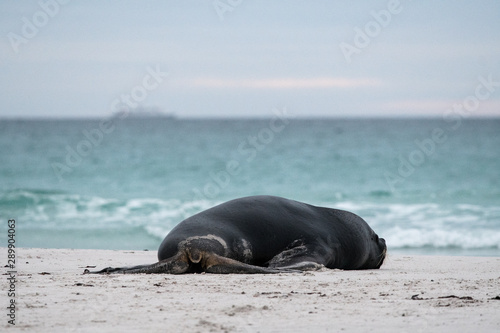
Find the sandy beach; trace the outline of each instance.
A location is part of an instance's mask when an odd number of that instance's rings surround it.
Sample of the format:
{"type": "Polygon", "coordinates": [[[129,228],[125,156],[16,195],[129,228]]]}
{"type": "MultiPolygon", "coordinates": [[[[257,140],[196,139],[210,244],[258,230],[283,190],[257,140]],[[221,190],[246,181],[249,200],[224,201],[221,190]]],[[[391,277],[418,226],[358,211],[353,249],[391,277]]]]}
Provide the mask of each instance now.
{"type": "Polygon", "coordinates": [[[156,262],[156,251],[124,251],[49,249],[22,249],[17,249],[16,313],[15,328],[8,324],[8,305],[6,275],[7,268],[3,267],[2,294],[3,321],[0,326],[10,331],[43,332],[273,332],[430,332],[500,332],[500,257],[408,256],[390,255],[380,270],[350,271],[335,270],[277,275],[212,275],[208,274],[170,275],[82,275],[86,266],[95,266],[99,269],[109,266],[122,266],[156,262]]]}

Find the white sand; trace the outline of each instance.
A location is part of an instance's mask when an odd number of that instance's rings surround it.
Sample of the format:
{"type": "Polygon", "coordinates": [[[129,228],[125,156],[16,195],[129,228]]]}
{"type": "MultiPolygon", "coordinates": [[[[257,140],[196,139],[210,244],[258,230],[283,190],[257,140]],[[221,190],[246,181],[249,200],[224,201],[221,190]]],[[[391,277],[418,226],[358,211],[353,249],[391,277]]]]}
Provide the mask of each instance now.
{"type": "MultiPolygon", "coordinates": [[[[83,250],[18,249],[18,265],[16,330],[35,332],[222,332],[370,332],[500,332],[500,300],[493,299],[500,295],[500,257],[486,257],[390,256],[380,270],[356,271],[326,270],[321,272],[271,275],[212,275],[208,274],[168,275],[81,275],[86,265],[95,265],[99,268],[150,263],[156,262],[156,252],[83,250]]],[[[7,314],[6,279],[2,276],[2,328],[9,328],[7,314]]]]}

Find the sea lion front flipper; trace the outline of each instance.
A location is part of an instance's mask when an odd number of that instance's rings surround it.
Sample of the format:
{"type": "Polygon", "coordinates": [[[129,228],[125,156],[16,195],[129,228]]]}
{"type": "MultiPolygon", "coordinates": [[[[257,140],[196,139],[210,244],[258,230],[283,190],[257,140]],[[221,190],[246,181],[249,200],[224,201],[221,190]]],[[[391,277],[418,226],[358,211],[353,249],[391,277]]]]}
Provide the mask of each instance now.
{"type": "Polygon", "coordinates": [[[299,261],[299,258],[294,264],[290,263],[286,265],[273,265],[272,268],[283,270],[305,271],[309,271],[320,270],[324,268],[325,268],[325,266],[316,262],[310,261],[299,261]]]}
{"type": "Polygon", "coordinates": [[[315,252],[310,250],[304,245],[297,241],[295,245],[280,253],[273,257],[268,263],[269,268],[277,269],[292,270],[304,271],[319,270],[325,267],[323,259],[324,256],[318,256],[314,255],[315,252]]]}

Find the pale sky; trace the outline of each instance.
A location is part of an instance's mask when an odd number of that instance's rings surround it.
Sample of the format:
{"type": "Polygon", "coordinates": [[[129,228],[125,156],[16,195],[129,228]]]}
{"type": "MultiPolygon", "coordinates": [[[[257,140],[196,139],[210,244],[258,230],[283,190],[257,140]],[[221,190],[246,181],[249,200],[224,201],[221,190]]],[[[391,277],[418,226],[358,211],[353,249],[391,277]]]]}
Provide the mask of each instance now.
{"type": "Polygon", "coordinates": [[[500,116],[500,1],[331,1],[284,1],[225,0],[193,1],[94,1],[43,0],[39,1],[0,1],[0,117],[106,117],[124,106],[154,107],[181,117],[271,117],[273,108],[286,108],[295,116],[337,117],[424,116],[441,117],[456,105],[464,105],[470,116],[500,116]]]}

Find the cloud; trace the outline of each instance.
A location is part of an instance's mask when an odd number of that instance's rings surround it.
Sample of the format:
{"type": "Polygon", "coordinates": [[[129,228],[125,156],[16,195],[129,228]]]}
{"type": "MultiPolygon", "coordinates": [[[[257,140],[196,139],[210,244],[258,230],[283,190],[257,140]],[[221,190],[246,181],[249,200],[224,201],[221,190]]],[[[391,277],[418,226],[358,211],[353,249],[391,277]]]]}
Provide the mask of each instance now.
{"type": "Polygon", "coordinates": [[[378,86],[382,84],[379,80],[370,78],[357,78],[359,79],[349,78],[322,77],[314,78],[278,78],[256,79],[241,79],[219,78],[202,77],[191,79],[179,80],[178,84],[183,86],[209,88],[225,88],[223,89],[234,88],[263,89],[313,89],[336,88],[353,88],[371,86],[378,86]]]}
{"type": "MultiPolygon", "coordinates": [[[[409,99],[405,100],[400,100],[383,103],[381,103],[379,110],[389,114],[409,114],[419,116],[435,116],[444,115],[446,111],[451,109],[454,105],[462,103],[464,101],[449,99],[432,99],[414,100],[409,99]]],[[[471,113],[470,116],[477,116],[496,117],[500,116],[500,100],[496,99],[490,99],[492,100],[481,101],[478,108],[471,113]]]]}

